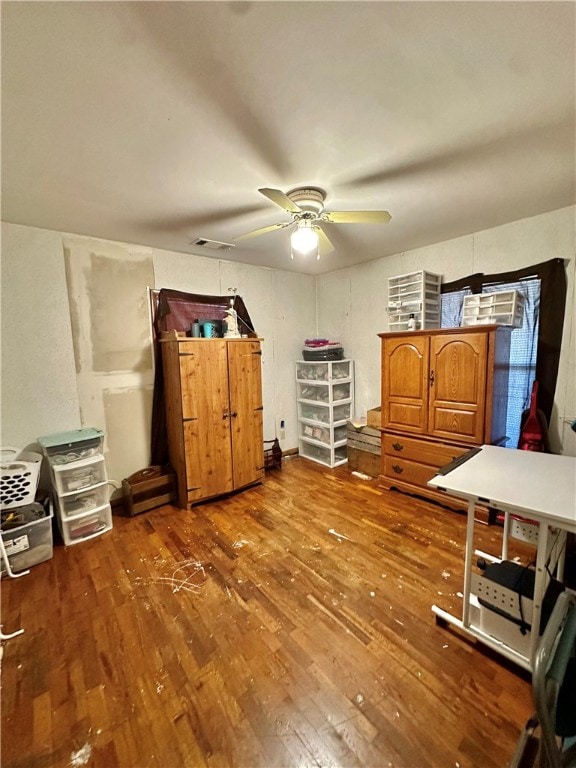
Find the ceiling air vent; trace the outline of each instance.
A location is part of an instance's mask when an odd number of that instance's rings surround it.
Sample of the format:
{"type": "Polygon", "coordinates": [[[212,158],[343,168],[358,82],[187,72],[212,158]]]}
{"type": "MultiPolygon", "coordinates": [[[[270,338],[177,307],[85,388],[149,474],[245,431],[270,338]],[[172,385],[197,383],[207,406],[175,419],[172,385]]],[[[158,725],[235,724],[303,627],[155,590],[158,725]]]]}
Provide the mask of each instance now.
{"type": "Polygon", "coordinates": [[[211,240],[204,238],[198,237],[190,244],[200,246],[206,249],[215,250],[228,250],[236,246],[235,245],[223,242],[211,240]]]}

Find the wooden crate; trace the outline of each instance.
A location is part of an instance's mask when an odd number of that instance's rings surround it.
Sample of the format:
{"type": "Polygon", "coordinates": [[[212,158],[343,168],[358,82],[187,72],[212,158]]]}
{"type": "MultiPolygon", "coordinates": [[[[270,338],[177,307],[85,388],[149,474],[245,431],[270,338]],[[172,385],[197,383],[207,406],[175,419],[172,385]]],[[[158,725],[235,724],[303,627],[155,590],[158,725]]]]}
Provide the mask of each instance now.
{"type": "Polygon", "coordinates": [[[348,447],[348,462],[347,467],[352,472],[359,472],[374,477],[378,477],[381,473],[381,455],[351,447],[348,447]]]}
{"type": "Polygon", "coordinates": [[[347,442],[348,464],[349,471],[357,471],[375,477],[381,474],[381,431],[369,426],[354,426],[350,421],[347,430],[347,442]]]}
{"type": "Polygon", "coordinates": [[[369,426],[364,426],[356,427],[349,421],[347,429],[347,446],[372,453],[381,454],[381,431],[369,426]]]}
{"type": "Polygon", "coordinates": [[[133,516],[165,504],[173,502],[176,498],[176,487],[175,476],[169,467],[150,466],[135,473],[122,481],[124,506],[127,514],[133,516]]]}

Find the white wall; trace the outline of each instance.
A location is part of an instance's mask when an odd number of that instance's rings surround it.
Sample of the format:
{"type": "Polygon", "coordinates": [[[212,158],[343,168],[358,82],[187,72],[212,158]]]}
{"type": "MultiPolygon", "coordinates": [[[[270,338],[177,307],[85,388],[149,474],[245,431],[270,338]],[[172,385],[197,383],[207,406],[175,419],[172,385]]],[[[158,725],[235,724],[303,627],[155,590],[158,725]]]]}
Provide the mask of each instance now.
{"type": "Polygon", "coordinates": [[[560,367],[550,428],[552,447],[554,451],[576,456],[576,434],[570,428],[570,422],[576,418],[576,389],[574,373],[576,369],[575,266],[575,225],[576,207],[569,207],[473,234],[317,277],[317,311],[319,336],[343,340],[345,355],[355,361],[356,381],[355,415],[360,418],[366,415],[366,410],[380,404],[380,341],[376,333],[388,331],[386,307],[388,277],[421,269],[440,274],[445,283],[475,272],[491,274],[517,269],[557,258],[565,259],[568,285],[560,367]]]}
{"type": "Polygon", "coordinates": [[[105,449],[109,476],[118,481],[149,464],[149,443],[153,378],[148,314],[146,305],[147,287],[170,288],[204,294],[226,294],[229,287],[237,288],[263,341],[264,439],[274,438],[281,418],[286,422],[285,437],[280,441],[284,450],[297,446],[296,394],[294,361],[299,357],[304,337],[315,334],[315,277],[212,259],[3,223],[2,228],[2,445],[32,447],[39,436],[88,426],[99,427],[106,432],[105,449]]]}
{"type": "Polygon", "coordinates": [[[81,426],[80,413],[61,236],[57,233],[26,227],[3,224],[1,250],[1,430],[0,437],[2,445],[23,448],[32,446],[38,437],[56,432],[76,429],[81,426]]]}
{"type": "Polygon", "coordinates": [[[149,327],[141,303],[149,278],[155,286],[209,294],[226,294],[229,287],[236,287],[243,298],[257,330],[263,338],[264,439],[279,435],[279,421],[285,420],[284,450],[297,447],[297,418],[294,361],[301,357],[302,340],[313,335],[342,340],[346,354],[356,362],[356,417],[380,403],[380,343],[376,333],[387,330],[387,278],[419,268],[440,273],[446,282],[476,271],[496,273],[559,257],[568,261],[568,293],[560,368],[551,429],[554,449],[576,456],[576,434],[570,430],[569,422],[576,417],[576,334],[574,310],[575,286],[575,207],[571,207],[453,240],[315,277],[219,260],[75,236],[11,224],[2,224],[1,298],[1,444],[31,448],[38,436],[88,426],[101,427],[107,434],[106,452],[113,479],[119,480],[148,464],[152,377],[147,350],[149,327]],[[122,269],[132,269],[138,286],[123,307],[122,292],[105,293],[106,281],[126,277],[122,269]],[[107,324],[99,328],[97,319],[109,310],[116,318],[120,329],[129,328],[131,342],[116,337],[107,324]]]}

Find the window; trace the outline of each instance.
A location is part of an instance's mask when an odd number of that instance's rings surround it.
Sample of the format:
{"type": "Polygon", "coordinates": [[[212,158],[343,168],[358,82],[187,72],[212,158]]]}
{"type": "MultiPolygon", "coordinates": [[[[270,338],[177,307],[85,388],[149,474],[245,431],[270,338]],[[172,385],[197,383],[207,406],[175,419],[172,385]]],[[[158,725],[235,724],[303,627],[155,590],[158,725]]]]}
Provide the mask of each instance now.
{"type": "MultiPolygon", "coordinates": [[[[511,339],[507,421],[506,433],[507,437],[506,446],[514,448],[518,445],[523,411],[528,408],[533,381],[536,377],[537,345],[539,321],[541,282],[539,278],[530,278],[516,282],[500,283],[483,286],[482,293],[488,293],[495,290],[517,290],[524,298],[524,310],[522,327],[512,329],[511,339]]],[[[441,294],[441,327],[457,327],[461,325],[464,297],[472,293],[470,288],[441,294]]]]}

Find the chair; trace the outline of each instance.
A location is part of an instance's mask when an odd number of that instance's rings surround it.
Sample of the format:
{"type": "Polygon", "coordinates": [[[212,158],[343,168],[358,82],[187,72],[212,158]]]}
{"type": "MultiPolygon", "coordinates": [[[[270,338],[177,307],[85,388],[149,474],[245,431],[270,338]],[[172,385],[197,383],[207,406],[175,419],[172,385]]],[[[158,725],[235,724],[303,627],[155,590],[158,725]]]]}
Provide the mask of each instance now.
{"type": "Polygon", "coordinates": [[[532,685],[536,711],[527,724],[519,740],[510,768],[523,768],[531,765],[537,768],[576,768],[576,592],[566,590],[559,595],[541,640],[535,660],[532,685]]]}

